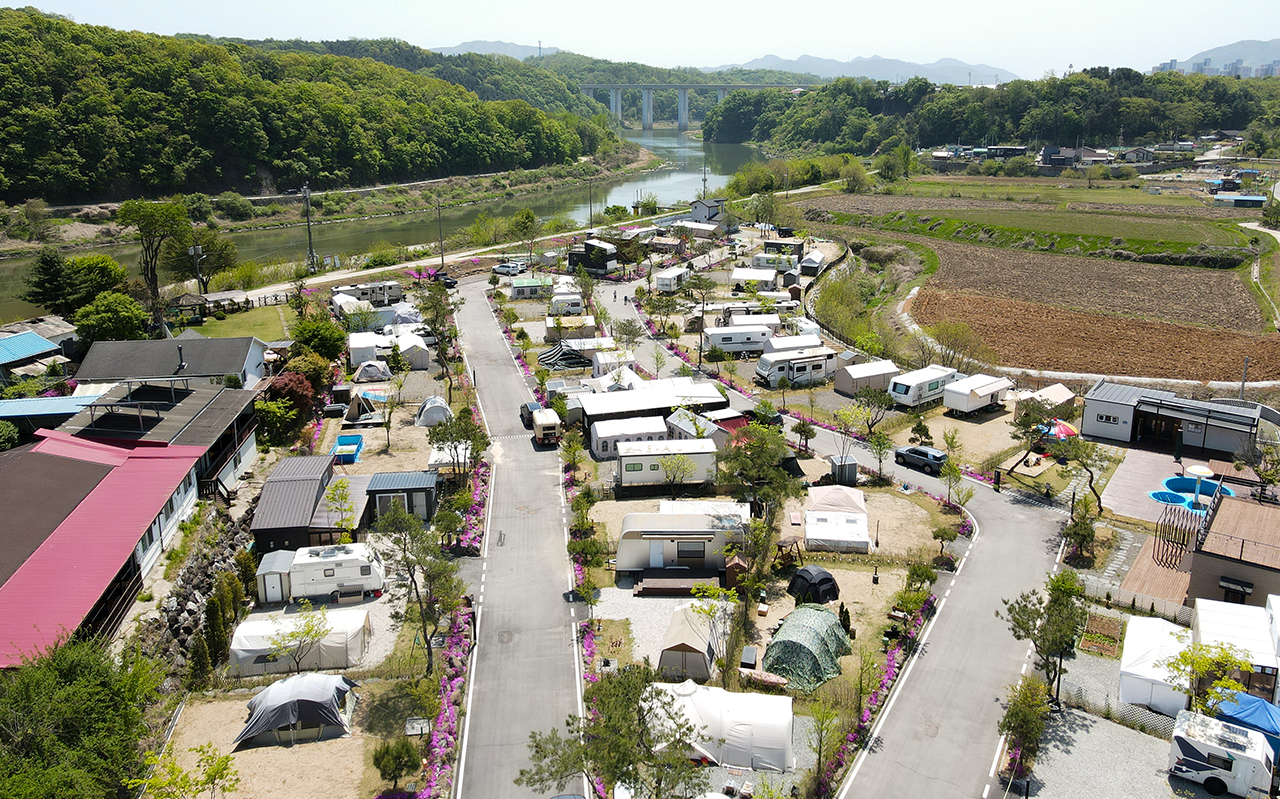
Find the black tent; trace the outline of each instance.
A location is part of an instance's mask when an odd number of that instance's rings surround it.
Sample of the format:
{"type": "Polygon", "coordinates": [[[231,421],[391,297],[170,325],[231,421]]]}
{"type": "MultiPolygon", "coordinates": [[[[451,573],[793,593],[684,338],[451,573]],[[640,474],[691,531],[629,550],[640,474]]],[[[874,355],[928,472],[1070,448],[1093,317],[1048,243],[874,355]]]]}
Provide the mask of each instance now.
{"type": "Polygon", "coordinates": [[[839,598],[839,587],[831,573],[820,567],[812,564],[803,567],[796,572],[789,583],[787,592],[796,599],[797,603],[811,603],[824,604],[839,598]]]}
{"type": "Polygon", "coordinates": [[[245,728],[235,740],[237,744],[251,740],[261,733],[276,732],[274,739],[279,743],[279,729],[289,729],[289,740],[295,740],[298,729],[317,728],[317,738],[327,726],[348,734],[349,729],[343,715],[344,700],[356,683],[343,676],[314,673],[303,673],[275,682],[250,700],[248,706],[251,714],[245,728]]]}

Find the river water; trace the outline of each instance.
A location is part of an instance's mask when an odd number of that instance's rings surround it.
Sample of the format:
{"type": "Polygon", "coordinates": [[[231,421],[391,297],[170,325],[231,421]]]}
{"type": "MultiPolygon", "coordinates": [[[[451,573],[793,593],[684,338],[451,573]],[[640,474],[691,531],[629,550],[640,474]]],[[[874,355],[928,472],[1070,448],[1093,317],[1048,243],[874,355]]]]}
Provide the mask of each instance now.
{"type": "MultiPolygon", "coordinates": [[[[438,241],[441,226],[445,237],[471,224],[481,212],[493,217],[509,216],[528,206],[544,220],[560,212],[585,223],[589,208],[599,213],[605,205],[629,205],[648,193],[656,195],[660,205],[692,200],[702,188],[705,168],[706,185],[714,191],[747,162],[759,158],[753,150],[741,145],[705,144],[669,128],[649,131],[626,131],[624,135],[669,163],[668,167],[628,178],[474,204],[444,211],[439,221],[433,212],[356,221],[312,225],[314,247],[319,256],[368,251],[381,241],[396,245],[414,245],[438,241]]],[[[242,260],[304,260],[308,238],[305,226],[271,230],[257,230],[231,234],[242,260]]],[[[32,263],[30,259],[0,261],[0,321],[38,315],[40,309],[16,298],[24,287],[22,279],[32,263]]],[[[125,245],[101,248],[136,272],[138,247],[125,245]]]]}

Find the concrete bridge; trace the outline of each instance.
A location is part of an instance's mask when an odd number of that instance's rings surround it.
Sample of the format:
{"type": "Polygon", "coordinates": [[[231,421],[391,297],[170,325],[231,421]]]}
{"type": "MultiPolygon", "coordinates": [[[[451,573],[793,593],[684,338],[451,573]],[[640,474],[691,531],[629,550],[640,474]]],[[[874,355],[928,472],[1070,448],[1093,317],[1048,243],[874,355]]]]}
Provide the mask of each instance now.
{"type": "Polygon", "coordinates": [[[718,94],[718,102],[723,102],[728,92],[735,90],[755,90],[775,88],[785,89],[804,88],[789,84],[623,84],[585,83],[579,85],[585,95],[591,97],[594,90],[608,90],[610,94],[610,112],[621,119],[622,113],[622,90],[640,90],[642,98],[642,128],[649,131],[653,126],[653,91],[677,89],[678,97],[678,129],[682,131],[689,129],[689,106],[688,99],[690,90],[706,91],[715,90],[718,94]]]}

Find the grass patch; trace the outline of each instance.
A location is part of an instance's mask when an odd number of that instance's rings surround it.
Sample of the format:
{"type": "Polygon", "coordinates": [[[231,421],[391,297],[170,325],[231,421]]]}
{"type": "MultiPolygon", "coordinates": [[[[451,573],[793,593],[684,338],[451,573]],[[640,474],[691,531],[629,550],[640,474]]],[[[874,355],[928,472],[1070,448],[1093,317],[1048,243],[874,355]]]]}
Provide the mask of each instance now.
{"type": "Polygon", "coordinates": [[[276,341],[286,339],[286,332],[280,318],[281,307],[275,306],[264,306],[237,313],[228,314],[225,320],[216,320],[211,317],[206,319],[205,323],[195,329],[204,336],[211,338],[224,338],[253,336],[265,341],[276,341]]]}
{"type": "Polygon", "coordinates": [[[600,657],[606,657],[623,665],[637,663],[631,631],[631,624],[629,619],[621,620],[606,619],[601,620],[602,628],[597,638],[600,657]]]}
{"type": "Polygon", "coordinates": [[[991,225],[1067,235],[1132,238],[1140,240],[1227,245],[1240,243],[1240,239],[1230,231],[1204,221],[1178,218],[1125,216],[1120,214],[1049,210],[994,210],[946,211],[944,217],[978,225],[991,225]]]}

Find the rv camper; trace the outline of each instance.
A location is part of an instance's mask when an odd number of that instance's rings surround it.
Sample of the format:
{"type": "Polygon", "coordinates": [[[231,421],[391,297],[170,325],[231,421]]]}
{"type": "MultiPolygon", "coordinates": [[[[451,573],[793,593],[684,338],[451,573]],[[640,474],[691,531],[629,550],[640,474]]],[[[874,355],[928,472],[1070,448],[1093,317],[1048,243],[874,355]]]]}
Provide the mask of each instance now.
{"type": "Polygon", "coordinates": [[[778,315],[800,312],[801,304],[798,300],[782,299],[777,299],[766,308],[763,302],[737,302],[725,304],[721,311],[721,320],[725,325],[735,316],[745,314],[750,315],[773,314],[778,315]]]}
{"type": "Polygon", "coordinates": [[[356,591],[361,594],[383,590],[385,578],[385,569],[377,553],[365,544],[354,543],[327,547],[313,547],[296,551],[289,573],[289,585],[293,597],[306,597],[350,595],[356,591]]]}
{"type": "Polygon", "coordinates": [[[785,272],[795,268],[800,259],[794,255],[787,255],[779,253],[769,253],[767,254],[757,254],[752,257],[751,268],[756,269],[772,269],[778,272],[785,272]]]}
{"type": "Polygon", "coordinates": [[[688,267],[676,266],[654,274],[654,287],[656,291],[664,293],[674,293],[680,290],[686,281],[691,277],[692,273],[688,267]]]}
{"type": "Polygon", "coordinates": [[[808,335],[821,336],[821,327],[815,322],[802,316],[794,316],[786,319],[786,326],[788,331],[793,335],[808,335]]]}
{"type": "Polygon", "coordinates": [[[915,407],[941,398],[946,385],[961,377],[954,368],[933,365],[900,375],[893,379],[889,386],[888,393],[898,404],[910,407],[915,407]]]}
{"type": "Polygon", "coordinates": [[[1012,381],[1007,378],[978,374],[952,382],[944,387],[944,406],[959,415],[966,415],[992,407],[997,407],[1002,404],[1009,389],[1013,387],[1012,381]]]}
{"type": "Polygon", "coordinates": [[[551,316],[574,315],[582,314],[584,311],[584,305],[582,297],[577,294],[556,293],[550,301],[549,312],[551,316]]]}
{"type": "Polygon", "coordinates": [[[773,333],[767,326],[735,326],[733,327],[712,327],[705,329],[703,334],[705,351],[715,347],[727,353],[760,353],[763,349],[764,343],[773,333]]]}
{"type": "Polygon", "coordinates": [[[641,485],[657,485],[670,482],[670,477],[663,468],[663,460],[675,456],[687,457],[693,465],[693,470],[679,481],[683,484],[711,483],[715,481],[717,465],[716,446],[711,439],[688,439],[680,440],[619,442],[614,446],[619,461],[616,476],[617,483],[624,486],[641,485]]]}
{"type": "Polygon", "coordinates": [[[756,382],[775,389],[784,376],[792,386],[802,386],[820,383],[834,376],[837,367],[835,351],[827,347],[808,348],[763,355],[758,361],[755,378],[756,382]]]}
{"type": "Polygon", "coordinates": [[[1264,799],[1272,794],[1273,764],[1269,745],[1262,733],[1185,710],[1178,713],[1172,737],[1169,761],[1169,773],[1202,784],[1209,793],[1216,796],[1226,793],[1250,799],[1264,799]]]}
{"type": "Polygon", "coordinates": [[[404,299],[404,290],[402,285],[395,281],[380,281],[367,283],[338,286],[331,289],[334,295],[342,294],[350,296],[360,301],[366,301],[375,307],[384,307],[400,302],[404,299]]]}
{"type": "Polygon", "coordinates": [[[804,334],[800,335],[774,335],[765,343],[764,354],[772,354],[786,351],[815,348],[824,346],[820,336],[812,334],[804,334]]]}
{"type": "Polygon", "coordinates": [[[541,445],[555,445],[561,437],[561,421],[556,411],[548,408],[534,410],[532,417],[532,425],[536,442],[541,445]]]}

